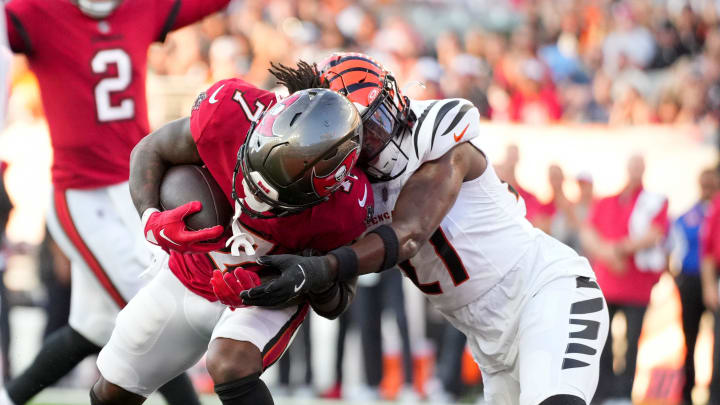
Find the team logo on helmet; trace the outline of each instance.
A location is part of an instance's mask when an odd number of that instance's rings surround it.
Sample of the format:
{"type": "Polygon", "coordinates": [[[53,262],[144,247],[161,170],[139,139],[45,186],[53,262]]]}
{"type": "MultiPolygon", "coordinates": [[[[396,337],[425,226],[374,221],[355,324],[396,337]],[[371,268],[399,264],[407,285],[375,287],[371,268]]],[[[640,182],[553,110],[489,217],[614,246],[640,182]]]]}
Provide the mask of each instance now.
{"type": "Polygon", "coordinates": [[[323,197],[330,195],[332,192],[340,186],[350,172],[351,168],[355,165],[358,155],[358,147],[352,150],[338,166],[338,167],[329,174],[321,177],[316,175],[314,167],[313,169],[312,180],[313,189],[318,196],[323,197]]]}
{"type": "Polygon", "coordinates": [[[373,88],[368,95],[368,105],[372,104],[372,103],[377,97],[379,93],[379,89],[377,88],[373,88]]]}

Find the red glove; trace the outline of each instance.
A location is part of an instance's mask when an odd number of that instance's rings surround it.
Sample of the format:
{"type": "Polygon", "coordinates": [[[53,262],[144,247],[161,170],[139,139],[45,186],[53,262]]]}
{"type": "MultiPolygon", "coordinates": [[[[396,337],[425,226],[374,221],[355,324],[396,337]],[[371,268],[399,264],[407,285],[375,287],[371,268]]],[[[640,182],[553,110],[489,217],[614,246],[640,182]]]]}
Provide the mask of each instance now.
{"type": "Polygon", "coordinates": [[[220,302],[228,306],[232,309],[246,307],[239,295],[242,291],[250,289],[260,285],[260,278],[255,272],[240,267],[224,273],[220,270],[214,270],[212,278],[210,282],[214,293],[220,302]]]}
{"type": "Polygon", "coordinates": [[[188,230],[184,221],[187,216],[202,210],[202,204],[198,201],[192,201],[171,210],[161,211],[154,208],[147,209],[143,214],[142,221],[146,238],[150,242],[162,248],[166,251],[174,250],[183,253],[201,253],[208,252],[222,248],[224,245],[223,241],[213,241],[223,235],[224,229],[221,225],[195,231],[188,230]]]}

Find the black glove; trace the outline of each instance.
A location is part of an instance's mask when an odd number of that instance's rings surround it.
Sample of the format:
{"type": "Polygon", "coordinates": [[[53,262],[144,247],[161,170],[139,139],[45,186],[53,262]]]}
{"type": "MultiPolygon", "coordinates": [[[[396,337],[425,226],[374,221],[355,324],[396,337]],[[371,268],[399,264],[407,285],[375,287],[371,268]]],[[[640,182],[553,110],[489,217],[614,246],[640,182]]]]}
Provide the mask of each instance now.
{"type": "Polygon", "coordinates": [[[294,255],[284,254],[283,255],[263,256],[257,259],[258,264],[271,268],[280,272],[280,276],[266,284],[244,291],[240,295],[246,305],[269,307],[277,307],[285,304],[289,306],[301,296],[311,292],[319,292],[327,290],[333,283],[330,277],[329,262],[327,256],[316,256],[306,257],[294,255]]]}

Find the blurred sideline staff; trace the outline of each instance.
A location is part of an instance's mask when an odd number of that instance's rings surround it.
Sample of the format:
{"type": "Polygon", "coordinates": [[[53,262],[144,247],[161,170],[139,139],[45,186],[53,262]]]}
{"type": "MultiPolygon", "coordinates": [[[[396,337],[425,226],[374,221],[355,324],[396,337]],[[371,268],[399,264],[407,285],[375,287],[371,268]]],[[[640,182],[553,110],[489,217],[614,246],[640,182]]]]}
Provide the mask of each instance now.
{"type": "Polygon", "coordinates": [[[710,386],[710,395],[709,404],[720,404],[720,306],[718,302],[718,278],[717,274],[720,269],[720,195],[716,194],[712,200],[701,228],[701,241],[700,252],[701,256],[700,269],[700,280],[702,288],[702,297],[705,307],[713,313],[715,321],[713,355],[713,371],[710,386]]]}
{"type": "Polygon", "coordinates": [[[606,297],[611,320],[620,311],[624,313],[627,321],[627,348],[625,356],[625,368],[619,376],[614,373],[612,348],[613,335],[609,335],[601,356],[600,378],[595,401],[608,399],[630,401],[636,365],[638,343],[644,315],[648,305],[652,288],[666,267],[665,253],[662,244],[669,226],[667,213],[668,202],[665,196],[645,190],[643,186],[645,164],[643,156],[635,155],[629,159],[627,166],[628,179],[625,187],[619,194],[599,199],[591,208],[586,225],[583,229],[581,236],[584,249],[590,259],[598,281],[606,297]]]}
{"type": "MultiPolygon", "coordinates": [[[[682,391],[683,404],[692,404],[692,390],[695,384],[695,369],[694,360],[695,348],[699,330],[701,317],[705,310],[705,306],[703,302],[700,272],[700,229],[707,212],[713,196],[720,188],[720,176],[716,169],[706,169],[699,175],[699,184],[701,192],[700,198],[695,205],[673,222],[668,239],[670,255],[670,269],[675,275],[675,281],[679,292],[682,311],[682,326],[687,350],[685,356],[684,366],[685,380],[682,391]]],[[[717,359],[713,368],[713,375],[719,373],[717,359]]],[[[718,386],[710,387],[711,391],[717,391],[718,386]]],[[[720,399],[715,392],[711,398],[720,399]]],[[[719,353],[715,351],[714,357],[717,358],[719,353]]]]}

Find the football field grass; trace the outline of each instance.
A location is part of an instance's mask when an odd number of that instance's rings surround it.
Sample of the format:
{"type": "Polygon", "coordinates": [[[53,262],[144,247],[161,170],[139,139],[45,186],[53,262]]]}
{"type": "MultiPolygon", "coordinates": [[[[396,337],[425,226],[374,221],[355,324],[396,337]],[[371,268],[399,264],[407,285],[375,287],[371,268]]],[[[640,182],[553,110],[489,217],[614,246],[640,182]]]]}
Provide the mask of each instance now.
{"type": "MultiPolygon", "coordinates": [[[[89,405],[89,400],[88,391],[75,389],[47,389],[37,396],[29,405],[89,405]]],[[[295,399],[290,397],[275,397],[275,405],[336,405],[359,404],[359,402],[335,401],[312,398],[295,399]]],[[[203,405],[221,405],[220,401],[214,396],[205,395],[201,397],[203,405]]],[[[165,403],[160,397],[154,396],[144,403],[147,405],[164,405],[165,403]]],[[[397,402],[362,402],[362,404],[367,405],[397,404],[397,402]]]]}

